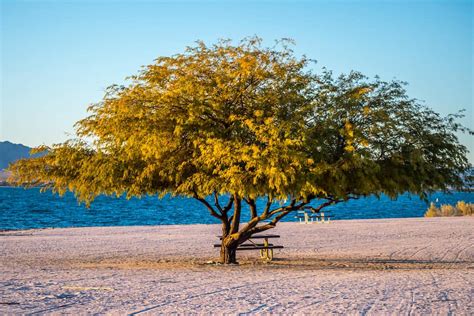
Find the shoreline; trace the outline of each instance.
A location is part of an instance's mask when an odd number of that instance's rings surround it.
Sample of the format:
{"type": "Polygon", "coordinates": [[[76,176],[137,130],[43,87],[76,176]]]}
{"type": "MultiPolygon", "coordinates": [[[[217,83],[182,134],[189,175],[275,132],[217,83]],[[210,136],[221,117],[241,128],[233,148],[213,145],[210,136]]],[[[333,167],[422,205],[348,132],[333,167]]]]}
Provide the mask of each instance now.
{"type": "MultiPolygon", "coordinates": [[[[172,226],[183,226],[206,225],[216,225],[220,226],[220,223],[211,224],[205,223],[190,223],[188,224],[165,224],[153,225],[155,224],[147,225],[123,225],[81,226],[52,227],[26,228],[12,229],[8,229],[0,228],[0,234],[8,232],[14,232],[42,230],[74,229],[99,228],[111,228],[115,227],[120,228],[128,227],[132,228],[139,227],[159,227],[163,226],[167,227],[172,226]]],[[[401,220],[408,219],[406,220],[417,219],[428,219],[428,217],[420,216],[412,216],[410,217],[404,217],[382,218],[365,218],[343,219],[331,219],[330,223],[361,221],[367,221],[390,220],[401,220]]],[[[325,225],[328,223],[321,224],[313,223],[307,224],[301,223],[297,221],[282,221],[277,224],[277,228],[281,223],[292,223],[306,225],[325,225]]],[[[451,217],[460,218],[467,216],[453,216],[451,217]]],[[[436,217],[439,218],[450,218],[448,217],[436,217]]],[[[240,224],[246,224],[244,222],[240,224]]]]}

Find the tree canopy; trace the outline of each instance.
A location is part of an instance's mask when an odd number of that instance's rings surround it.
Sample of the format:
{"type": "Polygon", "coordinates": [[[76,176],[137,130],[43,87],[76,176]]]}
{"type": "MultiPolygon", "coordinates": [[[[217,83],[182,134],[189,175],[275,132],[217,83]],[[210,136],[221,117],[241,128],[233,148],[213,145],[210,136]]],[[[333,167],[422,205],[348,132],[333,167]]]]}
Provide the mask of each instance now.
{"type": "MultiPolygon", "coordinates": [[[[312,200],[322,201],[320,205],[310,207],[315,211],[330,204],[362,196],[386,194],[391,197],[407,192],[423,196],[432,191],[463,187],[462,175],[470,166],[466,157],[467,148],[458,142],[456,131],[471,132],[456,122],[460,114],[443,117],[406,95],[403,82],[370,79],[356,71],[336,77],[326,69],[319,75],[310,70],[313,60],[295,55],[288,40],[278,41],[274,47],[264,47],[259,38],[248,38],[236,44],[226,39],[210,46],[200,42],[171,57],[160,57],[132,78],[127,86],[114,85],[108,88],[102,101],[89,107],[90,116],[76,123],[77,138],[60,144],[39,147],[36,151],[48,151],[44,156],[17,162],[10,167],[14,183],[29,186],[42,185],[59,193],[74,192],[79,200],[89,203],[99,194],[109,194],[133,196],[173,194],[196,198],[208,208],[211,214],[223,222],[223,252],[246,240],[252,234],[271,228],[283,217],[295,210],[310,206],[312,200]],[[239,228],[241,202],[249,204],[252,219],[243,228],[239,228]],[[262,197],[269,202],[260,213],[256,208],[255,200],[262,197]],[[229,197],[228,205],[220,205],[218,198],[221,194],[229,197]],[[281,201],[281,206],[272,209],[273,201],[281,201]],[[208,195],[215,198],[214,204],[207,200],[208,195]]],[[[235,261],[235,257],[221,260],[226,262],[235,261]]]]}

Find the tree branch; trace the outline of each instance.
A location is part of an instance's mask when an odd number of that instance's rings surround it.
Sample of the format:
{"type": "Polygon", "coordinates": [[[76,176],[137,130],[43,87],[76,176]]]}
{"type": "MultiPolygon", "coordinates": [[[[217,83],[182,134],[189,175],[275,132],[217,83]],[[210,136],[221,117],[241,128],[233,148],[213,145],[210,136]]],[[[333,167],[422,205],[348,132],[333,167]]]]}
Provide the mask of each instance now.
{"type": "Polygon", "coordinates": [[[322,208],[329,206],[333,204],[336,204],[343,201],[341,200],[337,200],[329,199],[327,202],[323,203],[317,207],[315,208],[308,206],[303,208],[311,210],[311,212],[315,213],[319,213],[322,208]]]}
{"type": "Polygon", "coordinates": [[[271,222],[261,226],[255,227],[251,229],[248,231],[248,235],[250,236],[257,233],[262,232],[275,227],[278,222],[284,217],[293,211],[295,210],[291,209],[289,210],[287,210],[281,213],[272,220],[271,222]]]}
{"type": "Polygon", "coordinates": [[[289,210],[291,211],[299,209],[310,202],[311,201],[304,201],[301,203],[295,206],[296,202],[296,199],[292,199],[290,205],[282,207],[272,210],[268,213],[267,218],[271,217],[276,214],[284,211],[289,210]]]}
{"type": "Polygon", "coordinates": [[[304,199],[306,200],[296,205],[296,199],[293,199],[289,205],[285,207],[281,207],[274,210],[270,211],[266,218],[270,218],[274,215],[278,214],[271,222],[261,226],[254,227],[248,230],[247,235],[251,236],[256,233],[262,232],[275,227],[278,222],[283,218],[292,212],[298,210],[302,208],[312,200],[304,199]]]}
{"type": "Polygon", "coordinates": [[[226,213],[231,209],[233,204],[234,198],[234,197],[235,196],[231,195],[227,204],[224,208],[223,211],[226,213]]]}
{"type": "Polygon", "coordinates": [[[219,211],[222,216],[223,214],[223,210],[220,205],[218,198],[218,195],[216,191],[214,191],[214,202],[216,207],[219,211]]]}
{"type": "Polygon", "coordinates": [[[269,196],[271,195],[268,195],[267,200],[267,202],[264,210],[262,215],[265,216],[267,216],[270,209],[271,205],[273,201],[273,199],[269,196]]]}
{"type": "Polygon", "coordinates": [[[194,198],[206,206],[209,211],[211,215],[221,220],[223,219],[221,215],[219,215],[209,203],[204,199],[198,196],[198,195],[194,190],[193,194],[193,198],[194,198]]]}
{"type": "Polygon", "coordinates": [[[234,194],[234,211],[233,216],[231,222],[231,226],[230,233],[233,234],[237,232],[238,232],[240,223],[241,209],[241,199],[236,195],[238,194],[234,194]]]}
{"type": "Polygon", "coordinates": [[[244,198],[244,199],[249,206],[250,210],[251,218],[252,219],[256,218],[258,216],[257,211],[255,200],[250,198],[244,198]]]}
{"type": "Polygon", "coordinates": [[[311,206],[305,206],[304,209],[308,209],[312,211],[311,212],[315,213],[319,213],[321,210],[322,209],[328,206],[342,202],[344,202],[350,200],[355,200],[360,198],[356,196],[349,196],[344,199],[339,199],[332,197],[328,197],[322,198],[327,200],[328,201],[321,204],[317,207],[315,208],[311,206]]]}

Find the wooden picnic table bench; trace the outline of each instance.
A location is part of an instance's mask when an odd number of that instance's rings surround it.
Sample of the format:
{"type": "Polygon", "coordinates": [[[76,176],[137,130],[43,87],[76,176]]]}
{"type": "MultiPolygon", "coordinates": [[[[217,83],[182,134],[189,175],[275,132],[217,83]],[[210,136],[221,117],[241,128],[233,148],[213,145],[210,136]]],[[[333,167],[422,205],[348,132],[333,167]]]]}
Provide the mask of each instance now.
{"type": "MultiPolygon", "coordinates": [[[[281,245],[276,245],[269,243],[268,239],[280,238],[280,235],[254,235],[247,240],[248,243],[244,243],[239,245],[236,250],[260,250],[260,257],[265,260],[271,261],[273,258],[273,249],[280,249],[285,248],[281,245]],[[252,239],[263,239],[263,243],[258,243],[253,241],[252,239]]],[[[221,244],[214,244],[214,248],[221,247],[221,244]]],[[[222,236],[218,236],[219,239],[222,240],[222,236]]]]}
{"type": "Polygon", "coordinates": [[[329,223],[331,218],[335,217],[327,214],[331,211],[327,211],[318,213],[314,213],[304,210],[302,211],[297,211],[297,213],[294,217],[299,219],[300,223],[304,223],[303,222],[307,224],[316,222],[317,223],[329,223]]]}

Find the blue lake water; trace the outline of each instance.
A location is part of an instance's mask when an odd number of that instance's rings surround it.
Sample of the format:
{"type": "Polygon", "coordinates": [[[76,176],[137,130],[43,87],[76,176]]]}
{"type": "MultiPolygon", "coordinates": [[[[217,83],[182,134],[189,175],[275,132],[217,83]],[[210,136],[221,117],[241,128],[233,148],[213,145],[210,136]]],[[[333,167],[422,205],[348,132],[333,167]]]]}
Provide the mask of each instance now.
{"type": "MultiPolygon", "coordinates": [[[[101,196],[94,201],[89,209],[83,205],[79,205],[72,194],[67,194],[61,198],[49,192],[40,193],[38,189],[27,189],[7,187],[0,187],[0,229],[21,229],[55,227],[115,226],[144,225],[193,224],[199,224],[219,223],[216,219],[210,216],[203,205],[191,198],[169,197],[158,199],[155,195],[139,199],[135,198],[130,199],[101,196]]],[[[406,194],[393,201],[384,196],[379,199],[372,197],[354,200],[328,207],[335,219],[356,219],[421,217],[429,206],[417,197],[406,194]]],[[[437,193],[430,196],[429,200],[441,204],[454,204],[458,201],[463,200],[474,204],[474,193],[455,192],[451,194],[437,193]]],[[[289,215],[283,221],[296,221],[294,217],[289,215]]],[[[265,201],[262,200],[257,203],[261,208],[265,201]]]]}

